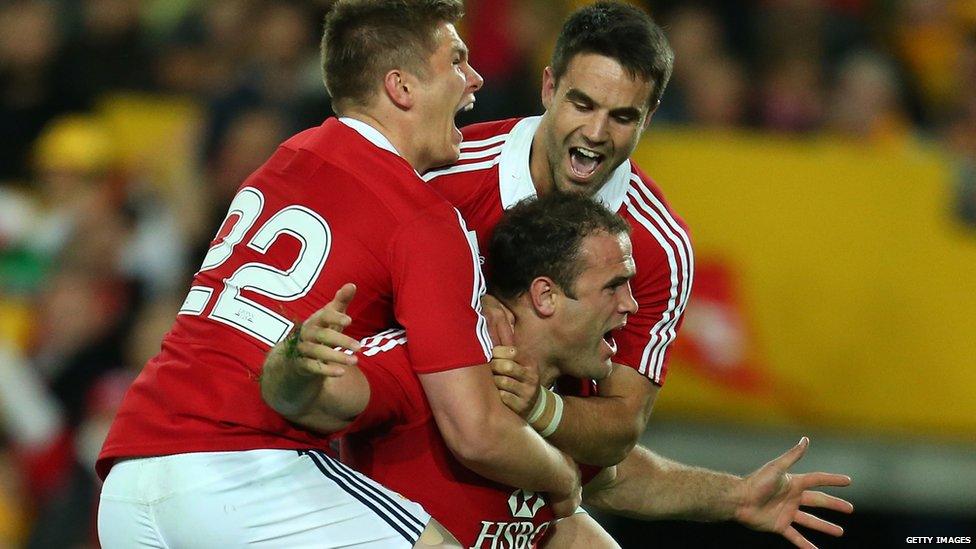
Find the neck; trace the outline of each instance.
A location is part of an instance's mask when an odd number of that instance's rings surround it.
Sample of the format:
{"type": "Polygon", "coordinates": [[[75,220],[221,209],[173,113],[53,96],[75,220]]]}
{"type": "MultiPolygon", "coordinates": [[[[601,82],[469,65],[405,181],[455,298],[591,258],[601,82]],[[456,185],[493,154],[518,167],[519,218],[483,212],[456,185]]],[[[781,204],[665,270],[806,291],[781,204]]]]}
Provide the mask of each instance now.
{"type": "Polygon", "coordinates": [[[554,184],[550,162],[546,150],[546,145],[545,141],[548,122],[548,112],[543,115],[543,117],[534,135],[531,146],[529,163],[532,180],[538,195],[543,196],[553,188],[554,184]]]}
{"type": "Polygon", "coordinates": [[[519,351],[517,361],[524,366],[530,367],[534,366],[539,373],[540,385],[544,387],[550,387],[559,376],[560,372],[550,352],[551,339],[546,332],[543,325],[543,321],[530,312],[514,309],[516,318],[515,327],[515,344],[519,351]]]}
{"type": "Polygon", "coordinates": [[[414,126],[411,121],[403,112],[399,111],[392,113],[381,107],[367,109],[363,108],[346,110],[339,116],[353,118],[369,125],[378,131],[389,140],[399,154],[403,158],[419,173],[423,173],[432,167],[424,160],[420,150],[409,137],[415,133],[414,126]]]}

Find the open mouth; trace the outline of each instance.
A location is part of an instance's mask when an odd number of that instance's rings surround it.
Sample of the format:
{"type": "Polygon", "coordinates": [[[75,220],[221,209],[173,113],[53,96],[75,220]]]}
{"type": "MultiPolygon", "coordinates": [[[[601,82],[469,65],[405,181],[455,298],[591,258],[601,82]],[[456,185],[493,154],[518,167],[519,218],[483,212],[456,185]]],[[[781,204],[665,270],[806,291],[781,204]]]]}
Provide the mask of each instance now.
{"type": "Polygon", "coordinates": [[[612,334],[613,330],[604,333],[603,340],[607,345],[612,355],[616,354],[617,350],[617,345],[614,339],[612,334]]]}
{"type": "Polygon", "coordinates": [[[570,147],[569,154],[571,168],[575,176],[584,179],[593,175],[597,170],[605,159],[604,155],[590,149],[582,147],[570,147]]]}
{"type": "Polygon", "coordinates": [[[474,109],[475,99],[471,98],[470,100],[459,105],[455,112],[454,121],[454,126],[455,138],[459,143],[462,136],[458,126],[457,117],[463,112],[468,112],[474,109]]]}
{"type": "Polygon", "coordinates": [[[463,112],[468,112],[473,111],[476,99],[472,98],[468,101],[464,102],[458,106],[455,113],[455,117],[459,115],[463,112]]]}

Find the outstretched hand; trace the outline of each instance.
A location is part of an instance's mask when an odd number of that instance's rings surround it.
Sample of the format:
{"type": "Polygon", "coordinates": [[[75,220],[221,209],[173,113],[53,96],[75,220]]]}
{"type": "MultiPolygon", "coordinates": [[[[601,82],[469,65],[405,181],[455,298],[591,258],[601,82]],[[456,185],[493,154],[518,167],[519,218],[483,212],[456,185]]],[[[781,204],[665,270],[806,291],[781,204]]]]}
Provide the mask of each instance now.
{"type": "Polygon", "coordinates": [[[847,501],[810,488],[825,486],[848,486],[852,479],[845,475],[818,472],[798,474],[790,473],[789,469],[803,457],[809,445],[809,439],[803,436],[797,445],[779,457],[771,461],[744,479],[742,499],[735,519],[752,529],[779,533],[799,548],[816,548],[793,526],[795,524],[837,537],[843,535],[843,528],[804,511],[800,507],[816,507],[846,513],[853,513],[853,505],[847,501]]]}
{"type": "Polygon", "coordinates": [[[310,375],[322,375],[328,377],[339,377],[345,374],[347,365],[356,365],[357,358],[349,353],[360,350],[360,342],[342,333],[353,320],[345,313],[356,293],[356,286],[348,282],[337,291],[332,301],[314,313],[303,323],[298,337],[297,350],[300,356],[306,359],[301,364],[303,369],[310,375]]]}

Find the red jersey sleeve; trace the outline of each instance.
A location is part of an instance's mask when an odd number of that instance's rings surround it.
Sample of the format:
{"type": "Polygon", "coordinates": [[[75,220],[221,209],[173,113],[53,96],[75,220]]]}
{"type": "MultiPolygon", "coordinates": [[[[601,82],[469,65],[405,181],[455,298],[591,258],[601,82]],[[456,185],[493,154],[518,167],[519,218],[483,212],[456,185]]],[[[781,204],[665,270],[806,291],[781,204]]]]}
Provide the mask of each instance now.
{"type": "Polygon", "coordinates": [[[671,347],[683,320],[683,313],[690,297],[694,268],[693,250],[687,226],[669,207],[653,183],[636,173],[632,177],[630,190],[620,213],[632,227],[631,237],[636,268],[635,278],[631,282],[631,288],[639,310],[629,317],[626,326],[613,335],[619,347],[614,362],[633,368],[656,384],[663,386],[671,347]]]}
{"type": "Polygon", "coordinates": [[[422,399],[417,387],[418,383],[410,367],[404,345],[406,341],[402,331],[392,331],[363,339],[364,346],[359,355],[359,369],[369,384],[370,396],[367,406],[341,434],[348,434],[407,423],[415,413],[417,401],[422,399]]]}
{"type": "Polygon", "coordinates": [[[487,363],[491,356],[491,343],[485,320],[481,315],[480,300],[485,290],[477,249],[476,234],[467,230],[460,213],[446,205],[428,209],[412,221],[403,224],[394,240],[392,262],[396,318],[405,329],[410,342],[409,354],[416,373],[429,373],[487,363]]]}

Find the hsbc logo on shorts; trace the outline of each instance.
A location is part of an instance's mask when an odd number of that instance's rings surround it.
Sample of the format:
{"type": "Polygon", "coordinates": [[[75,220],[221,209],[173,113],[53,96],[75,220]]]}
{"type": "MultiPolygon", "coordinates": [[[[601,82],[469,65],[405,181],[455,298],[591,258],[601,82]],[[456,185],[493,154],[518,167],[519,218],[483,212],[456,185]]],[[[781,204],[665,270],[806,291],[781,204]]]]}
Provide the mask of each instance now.
{"type": "Polygon", "coordinates": [[[534,492],[520,489],[515,491],[508,499],[508,505],[513,518],[529,520],[506,522],[499,522],[481,521],[482,527],[476,542],[468,549],[529,549],[534,548],[550,526],[550,522],[545,522],[536,526],[532,520],[538,512],[546,503],[542,495],[534,492]]]}

